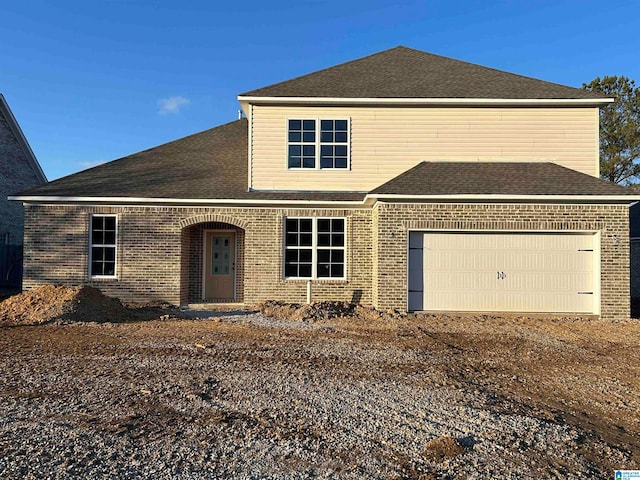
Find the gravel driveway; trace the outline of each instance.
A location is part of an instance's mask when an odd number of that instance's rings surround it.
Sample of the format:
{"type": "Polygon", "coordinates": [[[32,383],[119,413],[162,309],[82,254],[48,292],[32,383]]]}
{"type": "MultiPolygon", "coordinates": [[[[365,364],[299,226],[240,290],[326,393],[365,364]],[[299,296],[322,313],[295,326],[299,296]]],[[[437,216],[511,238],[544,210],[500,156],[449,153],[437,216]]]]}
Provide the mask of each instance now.
{"type": "Polygon", "coordinates": [[[615,468],[639,468],[638,415],[638,349],[640,330],[635,322],[605,325],[585,320],[558,320],[434,317],[397,320],[374,324],[345,320],[310,322],[278,320],[256,313],[227,312],[208,319],[165,319],[148,322],[0,327],[0,477],[10,479],[35,478],[284,479],[331,478],[341,479],[527,478],[612,478],[615,468]],[[438,451],[433,443],[452,438],[459,451],[438,451]]]}

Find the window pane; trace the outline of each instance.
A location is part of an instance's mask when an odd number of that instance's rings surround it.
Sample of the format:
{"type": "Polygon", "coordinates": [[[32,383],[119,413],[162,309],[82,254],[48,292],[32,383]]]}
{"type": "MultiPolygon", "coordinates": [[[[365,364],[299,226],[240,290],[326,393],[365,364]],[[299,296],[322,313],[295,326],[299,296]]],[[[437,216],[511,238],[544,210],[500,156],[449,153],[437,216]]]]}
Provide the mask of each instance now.
{"type": "Polygon", "coordinates": [[[288,233],[286,236],[286,246],[297,246],[298,244],[298,238],[297,234],[293,233],[288,233]]]}
{"type": "Polygon", "coordinates": [[[108,217],[103,217],[104,220],[105,230],[110,230],[115,231],[115,226],[116,218],[112,216],[108,217]]]}
{"type": "Polygon", "coordinates": [[[303,155],[306,156],[314,156],[315,154],[315,146],[313,145],[304,145],[303,148],[303,155]]]}
{"type": "Polygon", "coordinates": [[[331,263],[343,263],[344,261],[344,251],[340,249],[341,250],[331,250],[331,263]]]}
{"type": "Polygon", "coordinates": [[[291,168],[301,168],[301,157],[289,157],[288,163],[288,167],[291,168]]]}
{"type": "Polygon", "coordinates": [[[112,248],[105,248],[104,251],[104,256],[105,260],[111,262],[115,262],[115,248],[111,247],[112,248]]]}
{"type": "Polygon", "coordinates": [[[315,120],[304,120],[303,123],[303,130],[307,131],[314,130],[315,130],[315,120]]]}
{"type": "Polygon", "coordinates": [[[335,232],[343,232],[344,230],[344,219],[340,218],[336,219],[332,219],[332,231],[335,232]]]}
{"type": "Polygon", "coordinates": [[[298,275],[298,268],[297,264],[286,264],[285,267],[285,276],[288,277],[297,277],[298,275]]]}
{"type": "Polygon", "coordinates": [[[342,234],[333,234],[332,237],[332,246],[337,247],[343,247],[344,245],[344,235],[342,234]]]}
{"type": "Polygon", "coordinates": [[[103,275],[102,262],[99,262],[93,261],[91,265],[91,275],[94,276],[99,275],[103,275]]]}
{"type": "Polygon", "coordinates": [[[321,159],[321,163],[320,164],[321,168],[332,168],[333,166],[333,161],[331,157],[324,157],[324,155],[321,159]]]}
{"type": "Polygon", "coordinates": [[[303,148],[299,145],[290,145],[289,148],[289,156],[300,156],[301,154],[301,148],[303,148]]]}
{"type": "Polygon", "coordinates": [[[99,217],[94,216],[92,219],[91,226],[93,230],[100,229],[101,231],[104,227],[104,217],[99,217]]]}
{"type": "Polygon", "coordinates": [[[294,249],[289,249],[285,251],[285,263],[297,263],[298,261],[298,257],[299,251],[294,249]]]}
{"type": "Polygon", "coordinates": [[[303,141],[308,143],[312,143],[315,142],[315,132],[303,132],[303,141]]]}
{"type": "Polygon", "coordinates": [[[92,234],[92,244],[103,244],[104,242],[104,232],[100,230],[94,230],[92,234]]]}
{"type": "Polygon", "coordinates": [[[298,220],[296,219],[291,219],[287,218],[285,224],[286,231],[287,233],[292,232],[297,232],[298,230],[298,220]]]}
{"type": "Polygon", "coordinates": [[[333,153],[333,147],[330,145],[322,145],[321,148],[321,154],[324,156],[331,156],[333,153]]]}
{"type": "Polygon", "coordinates": [[[289,129],[292,130],[301,130],[302,124],[301,120],[289,120],[289,129]]]}
{"type": "Polygon", "coordinates": [[[343,157],[347,155],[347,146],[345,145],[336,145],[335,148],[335,155],[337,156],[341,156],[343,157]]]}
{"type": "Polygon", "coordinates": [[[304,232],[312,232],[312,220],[310,219],[300,219],[299,222],[299,231],[304,232]]]}
{"type": "Polygon", "coordinates": [[[347,168],[347,158],[345,157],[337,157],[335,160],[335,168],[347,168]]]}
{"type": "Polygon", "coordinates": [[[317,227],[319,232],[329,232],[330,230],[331,220],[329,219],[318,219],[317,222],[317,227]]]}
{"type": "Polygon", "coordinates": [[[304,157],[303,160],[303,168],[315,168],[315,157],[304,157]]]}
{"type": "Polygon", "coordinates": [[[300,277],[307,278],[312,276],[312,268],[311,264],[301,264],[299,267],[299,272],[298,276],[300,277]]]}
{"type": "Polygon", "coordinates": [[[92,250],[91,255],[93,263],[94,262],[99,261],[103,261],[104,259],[104,248],[102,247],[93,247],[92,250]]]}
{"type": "Polygon", "coordinates": [[[319,249],[317,255],[318,262],[323,263],[328,263],[330,262],[331,252],[330,250],[323,250],[319,249]]]}
{"type": "Polygon", "coordinates": [[[312,234],[302,233],[304,234],[300,234],[299,239],[299,245],[302,246],[312,246],[312,234]]]}
{"type": "Polygon", "coordinates": [[[308,263],[312,262],[312,250],[310,249],[303,249],[299,250],[299,261],[302,263],[308,263]]]}
{"type": "Polygon", "coordinates": [[[327,233],[323,234],[319,234],[318,237],[318,246],[331,246],[331,235],[327,233]]]}
{"type": "Polygon", "coordinates": [[[333,121],[331,120],[321,120],[321,131],[329,131],[333,130],[333,121]]]}
{"type": "Polygon", "coordinates": [[[300,132],[289,132],[289,141],[292,142],[300,142],[302,137],[300,132]]]}
{"type": "Polygon", "coordinates": [[[103,276],[104,275],[111,275],[109,276],[115,275],[115,263],[111,262],[108,262],[104,264],[103,276]]]}
{"type": "Polygon", "coordinates": [[[335,123],[335,130],[340,131],[346,131],[347,129],[347,120],[336,120],[335,123]]]}
{"type": "Polygon", "coordinates": [[[321,135],[321,142],[332,142],[334,141],[334,137],[333,133],[329,132],[322,132],[321,135]]]}
{"type": "Polygon", "coordinates": [[[104,235],[104,244],[113,245],[115,245],[116,241],[115,235],[115,231],[106,231],[104,235]]]}
{"type": "Polygon", "coordinates": [[[325,278],[330,276],[330,268],[328,264],[319,264],[317,268],[317,276],[321,278],[325,278]]]}
{"type": "Polygon", "coordinates": [[[332,264],[331,269],[331,276],[335,278],[338,277],[343,277],[344,275],[344,265],[342,264],[332,264]]]}

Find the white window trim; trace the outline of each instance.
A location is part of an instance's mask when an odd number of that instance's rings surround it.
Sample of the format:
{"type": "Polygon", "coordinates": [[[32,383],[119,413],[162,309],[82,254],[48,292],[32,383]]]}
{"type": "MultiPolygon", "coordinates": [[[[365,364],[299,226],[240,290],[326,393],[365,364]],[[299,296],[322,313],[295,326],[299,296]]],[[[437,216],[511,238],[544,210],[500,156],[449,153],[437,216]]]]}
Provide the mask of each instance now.
{"type": "Polygon", "coordinates": [[[118,246],[119,224],[119,219],[117,214],[91,214],[89,218],[88,241],[88,277],[91,279],[117,279],[118,265],[118,246]],[[111,217],[115,218],[115,244],[92,244],[92,219],[95,217],[111,217]],[[114,247],[114,275],[92,275],[92,247],[114,247]]]}
{"type": "MultiPolygon", "coordinates": [[[[319,170],[330,171],[351,171],[351,117],[309,117],[299,116],[285,117],[285,169],[288,171],[315,171],[319,170]],[[347,146],[347,164],[346,168],[320,168],[321,152],[321,120],[343,120],[347,121],[347,130],[348,136],[346,144],[347,146]],[[288,159],[289,155],[289,120],[313,120],[316,122],[315,137],[315,168],[306,168],[302,167],[298,168],[293,167],[289,167],[288,159]]],[[[324,144],[331,145],[342,145],[342,143],[329,142],[324,144]]],[[[291,145],[302,145],[302,142],[292,142],[291,145]]]]}
{"type": "Polygon", "coordinates": [[[283,227],[283,238],[282,271],[284,280],[303,280],[332,281],[344,281],[347,277],[347,247],[348,243],[347,230],[347,217],[335,217],[323,216],[319,217],[299,216],[291,216],[289,217],[283,217],[282,223],[283,227]],[[325,219],[334,220],[342,219],[344,227],[344,243],[343,247],[320,247],[321,249],[340,250],[344,251],[343,272],[343,276],[339,277],[317,277],[317,249],[318,251],[317,238],[318,234],[317,225],[318,220],[325,219]],[[287,249],[296,250],[302,249],[312,249],[312,277],[290,277],[285,275],[286,263],[286,253],[287,249]],[[307,219],[312,221],[312,243],[311,247],[287,247],[286,242],[286,219],[299,220],[303,220],[307,219]]]}

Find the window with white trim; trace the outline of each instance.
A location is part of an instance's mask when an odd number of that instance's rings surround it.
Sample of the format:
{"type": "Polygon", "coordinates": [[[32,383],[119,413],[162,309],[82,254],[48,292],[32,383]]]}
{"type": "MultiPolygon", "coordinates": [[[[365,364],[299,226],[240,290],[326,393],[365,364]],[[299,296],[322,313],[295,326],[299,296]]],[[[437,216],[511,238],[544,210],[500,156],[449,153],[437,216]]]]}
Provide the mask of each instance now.
{"type": "Polygon", "coordinates": [[[287,165],[289,169],[345,169],[349,168],[349,119],[288,119],[287,156],[287,165]]]}
{"type": "Polygon", "coordinates": [[[117,215],[103,215],[95,214],[90,217],[89,248],[89,273],[92,278],[109,277],[115,277],[116,273],[116,257],[117,215]]]}
{"type": "Polygon", "coordinates": [[[284,277],[291,278],[319,279],[326,278],[345,279],[345,228],[346,222],[344,218],[285,218],[285,246],[284,277]]]}

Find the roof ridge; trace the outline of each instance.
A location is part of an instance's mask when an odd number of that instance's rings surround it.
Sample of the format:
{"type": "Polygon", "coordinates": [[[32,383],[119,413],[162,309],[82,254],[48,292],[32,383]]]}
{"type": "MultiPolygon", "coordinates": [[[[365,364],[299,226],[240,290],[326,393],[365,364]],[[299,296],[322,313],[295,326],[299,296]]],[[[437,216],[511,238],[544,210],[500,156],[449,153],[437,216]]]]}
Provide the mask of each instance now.
{"type": "Polygon", "coordinates": [[[610,97],[578,88],[496,68],[399,45],[394,47],[278,82],[242,93],[237,97],[322,98],[349,98],[408,99],[412,98],[503,99],[521,99],[561,100],[574,99],[604,103],[610,97]]]}
{"type": "Polygon", "coordinates": [[[238,96],[248,96],[248,94],[254,91],[270,88],[277,85],[295,80],[303,79],[310,76],[330,70],[335,68],[340,67],[373,57],[395,50],[401,49],[405,49],[413,51],[419,51],[400,45],[387,49],[350,60],[306,73],[295,77],[275,82],[274,83],[238,94],[238,96]]]}

